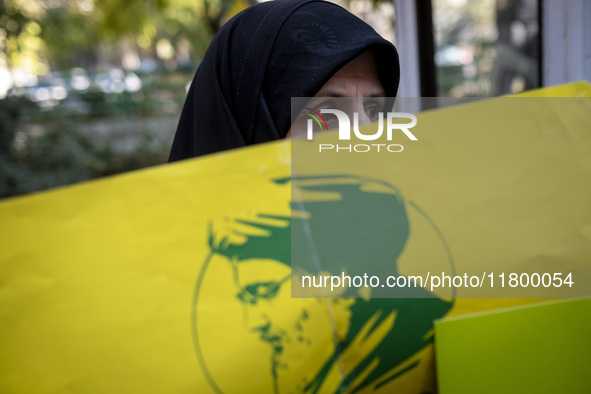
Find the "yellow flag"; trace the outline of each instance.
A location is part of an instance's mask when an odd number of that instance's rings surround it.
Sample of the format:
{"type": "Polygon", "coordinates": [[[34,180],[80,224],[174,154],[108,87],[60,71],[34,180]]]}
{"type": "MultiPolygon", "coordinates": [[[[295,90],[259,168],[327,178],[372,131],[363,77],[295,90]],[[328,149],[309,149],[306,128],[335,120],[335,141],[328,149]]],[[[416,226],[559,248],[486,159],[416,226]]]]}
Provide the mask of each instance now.
{"type": "MultiPolygon", "coordinates": [[[[291,298],[290,239],[293,207],[290,141],[278,141],[0,202],[0,393],[122,392],[163,393],[276,393],[360,391],[419,393],[436,391],[433,343],[433,319],[534,301],[529,299],[453,299],[453,292],[425,289],[432,296],[421,299],[359,298],[291,298]]],[[[394,202],[408,220],[410,232],[403,242],[396,241],[397,270],[404,275],[418,269],[448,267],[452,260],[457,272],[471,270],[518,271],[541,265],[547,270],[561,266],[575,272],[590,258],[591,218],[591,101],[581,97],[574,106],[572,101],[549,101],[543,106],[525,106],[527,123],[497,99],[418,115],[419,140],[381,169],[338,157],[325,167],[313,166],[307,176],[322,176],[300,190],[305,193],[314,189],[316,201],[345,201],[333,187],[354,184],[394,202]],[[506,115],[505,127],[499,129],[488,120],[506,115]],[[478,131],[464,117],[482,119],[478,131]],[[457,127],[437,128],[454,121],[457,127]]],[[[558,88],[572,96],[588,95],[589,85],[583,83],[558,88]]],[[[575,284],[589,280],[588,271],[581,270],[575,284]]]]}

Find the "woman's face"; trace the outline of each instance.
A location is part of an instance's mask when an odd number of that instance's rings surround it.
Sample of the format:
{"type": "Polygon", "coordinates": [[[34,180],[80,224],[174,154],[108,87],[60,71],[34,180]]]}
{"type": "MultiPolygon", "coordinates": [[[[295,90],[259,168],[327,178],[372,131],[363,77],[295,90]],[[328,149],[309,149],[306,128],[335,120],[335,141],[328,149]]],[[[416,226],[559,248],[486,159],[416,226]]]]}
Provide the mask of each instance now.
{"type": "MultiPolygon", "coordinates": [[[[378,68],[375,56],[371,51],[367,51],[362,54],[344,66],[332,76],[310,101],[306,106],[317,111],[324,108],[337,108],[349,114],[356,112],[359,114],[359,125],[371,123],[377,120],[378,113],[383,109],[385,102],[385,92],[379,77],[378,68]],[[331,98],[355,97],[354,101],[338,99],[338,108],[331,98]]],[[[286,138],[305,136],[306,130],[306,116],[298,116],[286,136],[286,138]]]]}

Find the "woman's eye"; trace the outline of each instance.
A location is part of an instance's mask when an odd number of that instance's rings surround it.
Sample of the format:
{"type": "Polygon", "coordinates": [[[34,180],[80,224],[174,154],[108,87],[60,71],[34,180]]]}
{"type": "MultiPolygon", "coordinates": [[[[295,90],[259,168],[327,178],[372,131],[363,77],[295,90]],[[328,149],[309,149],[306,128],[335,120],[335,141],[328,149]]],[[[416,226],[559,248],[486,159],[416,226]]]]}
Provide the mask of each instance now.
{"type": "Polygon", "coordinates": [[[336,128],[338,128],[338,118],[333,114],[323,114],[324,120],[325,120],[329,130],[336,128]]]}
{"type": "Polygon", "coordinates": [[[379,113],[379,109],[377,105],[376,104],[372,104],[372,105],[366,107],[365,110],[366,114],[370,120],[374,121],[378,119],[379,113]]]}
{"type": "Polygon", "coordinates": [[[325,100],[315,105],[314,110],[318,112],[319,113],[324,109],[331,109],[335,108],[335,103],[331,100],[325,100]]]}

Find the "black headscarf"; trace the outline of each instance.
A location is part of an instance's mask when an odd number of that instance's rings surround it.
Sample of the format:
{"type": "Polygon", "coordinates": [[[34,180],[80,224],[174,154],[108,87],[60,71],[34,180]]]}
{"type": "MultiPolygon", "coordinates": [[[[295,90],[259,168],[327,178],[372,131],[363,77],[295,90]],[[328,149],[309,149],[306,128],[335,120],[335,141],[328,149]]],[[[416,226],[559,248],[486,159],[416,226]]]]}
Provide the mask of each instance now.
{"type": "Polygon", "coordinates": [[[381,37],[367,24],[346,10],[335,4],[316,0],[277,0],[262,3],[249,7],[226,23],[214,38],[201,63],[190,88],[177,129],[169,160],[174,161],[258,143],[284,138],[291,125],[291,97],[312,97],[343,66],[367,50],[372,50],[376,56],[381,80],[387,97],[395,97],[399,81],[398,55],[393,45],[381,37]]]}

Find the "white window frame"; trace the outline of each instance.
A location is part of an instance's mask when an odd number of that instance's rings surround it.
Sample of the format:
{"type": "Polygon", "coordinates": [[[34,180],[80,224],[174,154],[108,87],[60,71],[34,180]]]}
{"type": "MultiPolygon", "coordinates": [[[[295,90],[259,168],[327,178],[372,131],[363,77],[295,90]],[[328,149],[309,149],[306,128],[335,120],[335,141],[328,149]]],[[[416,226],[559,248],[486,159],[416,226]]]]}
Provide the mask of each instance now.
{"type": "MultiPolygon", "coordinates": [[[[542,40],[542,62],[541,86],[551,86],[583,80],[591,81],[591,0],[540,0],[542,16],[541,26],[542,40]]],[[[396,14],[396,45],[400,56],[401,78],[398,97],[420,97],[421,88],[416,10],[416,4],[414,0],[393,0],[396,14]]]]}
{"type": "Polygon", "coordinates": [[[591,81],[591,0],[542,0],[542,82],[543,86],[550,86],[583,80],[591,81]]]}
{"type": "Polygon", "coordinates": [[[398,97],[420,97],[421,95],[419,54],[418,49],[418,36],[417,23],[416,4],[414,0],[394,0],[396,31],[396,46],[399,54],[401,78],[398,93],[398,97]]]}

